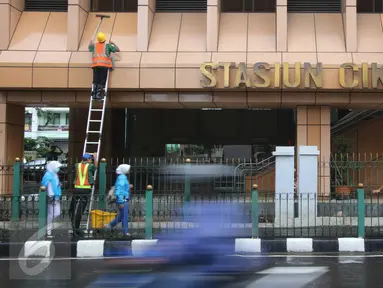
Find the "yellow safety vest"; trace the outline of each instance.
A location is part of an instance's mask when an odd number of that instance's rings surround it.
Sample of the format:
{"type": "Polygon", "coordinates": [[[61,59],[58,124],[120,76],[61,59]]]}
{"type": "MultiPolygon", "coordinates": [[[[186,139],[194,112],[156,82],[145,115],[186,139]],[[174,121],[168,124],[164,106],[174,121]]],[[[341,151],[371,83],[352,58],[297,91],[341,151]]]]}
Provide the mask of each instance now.
{"type": "Polygon", "coordinates": [[[91,187],[91,185],[89,183],[88,175],[89,164],[86,164],[78,163],[77,172],[77,177],[75,185],[75,188],[82,189],[90,189],[91,187]]]}

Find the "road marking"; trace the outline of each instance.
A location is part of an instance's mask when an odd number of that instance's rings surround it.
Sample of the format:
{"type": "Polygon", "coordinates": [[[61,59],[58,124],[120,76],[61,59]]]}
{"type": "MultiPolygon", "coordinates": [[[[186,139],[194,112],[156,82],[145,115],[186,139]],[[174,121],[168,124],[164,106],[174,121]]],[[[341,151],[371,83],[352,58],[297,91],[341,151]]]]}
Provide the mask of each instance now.
{"type": "Polygon", "coordinates": [[[314,267],[304,266],[299,266],[297,267],[276,267],[264,270],[257,273],[258,274],[269,274],[267,275],[274,274],[308,274],[318,272],[325,272],[329,271],[327,267],[318,267],[312,266],[314,267]]]}
{"type": "Polygon", "coordinates": [[[329,271],[330,270],[326,267],[299,266],[301,267],[276,267],[264,270],[256,274],[266,274],[267,276],[255,281],[246,286],[246,288],[255,288],[262,287],[275,288],[279,287],[290,288],[297,288],[306,287],[306,285],[314,281],[329,271]]]}
{"type": "Polygon", "coordinates": [[[298,255],[290,254],[282,254],[262,255],[248,255],[235,254],[231,255],[226,255],[229,256],[233,257],[254,258],[288,258],[286,257],[293,258],[344,258],[383,258],[383,254],[365,255],[317,255],[319,254],[315,255],[307,254],[309,255],[296,254],[298,255]]]}

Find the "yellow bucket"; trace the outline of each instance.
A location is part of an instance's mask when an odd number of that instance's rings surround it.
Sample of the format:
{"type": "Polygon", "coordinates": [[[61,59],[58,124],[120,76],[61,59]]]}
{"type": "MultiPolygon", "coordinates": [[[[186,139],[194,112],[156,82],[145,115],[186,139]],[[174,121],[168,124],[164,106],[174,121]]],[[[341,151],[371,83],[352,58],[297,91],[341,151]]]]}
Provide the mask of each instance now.
{"type": "Polygon", "coordinates": [[[97,229],[103,228],[104,226],[105,225],[110,223],[116,217],[117,213],[113,212],[106,212],[99,210],[92,210],[91,213],[92,228],[97,229]]]}

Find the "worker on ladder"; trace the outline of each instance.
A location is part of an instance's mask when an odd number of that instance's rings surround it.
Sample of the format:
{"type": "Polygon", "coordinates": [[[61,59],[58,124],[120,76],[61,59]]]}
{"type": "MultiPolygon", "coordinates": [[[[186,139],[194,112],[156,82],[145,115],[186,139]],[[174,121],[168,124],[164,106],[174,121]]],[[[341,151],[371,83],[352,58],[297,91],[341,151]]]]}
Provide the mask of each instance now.
{"type": "Polygon", "coordinates": [[[107,79],[109,69],[114,69],[114,63],[110,53],[120,52],[119,48],[114,42],[106,43],[106,35],[102,32],[98,32],[96,36],[97,42],[95,44],[93,38],[89,44],[89,51],[92,52],[92,61],[93,77],[93,81],[92,98],[95,100],[102,100],[104,96],[103,94],[107,79]]]}
{"type": "Polygon", "coordinates": [[[88,203],[88,199],[91,195],[92,187],[94,184],[94,175],[96,168],[97,163],[93,164],[93,156],[87,153],[82,156],[82,162],[75,164],[75,181],[74,179],[75,192],[72,198],[69,212],[71,219],[73,231],[73,234],[77,236],[83,234],[80,228],[81,219],[84,212],[88,203]]]}

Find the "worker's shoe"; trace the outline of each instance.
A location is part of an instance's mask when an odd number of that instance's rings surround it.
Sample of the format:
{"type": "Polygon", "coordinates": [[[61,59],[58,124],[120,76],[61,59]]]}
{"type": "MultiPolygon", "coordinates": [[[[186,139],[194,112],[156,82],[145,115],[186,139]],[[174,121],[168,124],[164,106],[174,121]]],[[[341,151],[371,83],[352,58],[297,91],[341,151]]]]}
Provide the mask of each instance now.
{"type": "Polygon", "coordinates": [[[96,88],[95,88],[92,96],[94,100],[102,100],[103,96],[102,93],[103,89],[101,85],[97,85],[96,88]]]}

